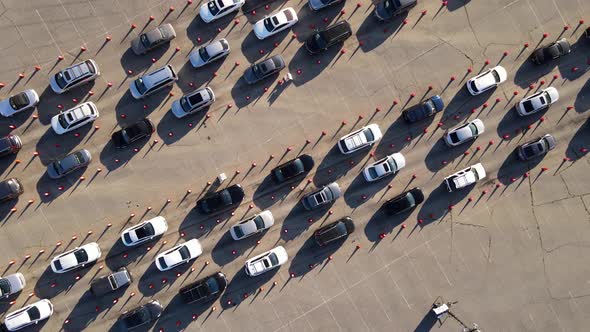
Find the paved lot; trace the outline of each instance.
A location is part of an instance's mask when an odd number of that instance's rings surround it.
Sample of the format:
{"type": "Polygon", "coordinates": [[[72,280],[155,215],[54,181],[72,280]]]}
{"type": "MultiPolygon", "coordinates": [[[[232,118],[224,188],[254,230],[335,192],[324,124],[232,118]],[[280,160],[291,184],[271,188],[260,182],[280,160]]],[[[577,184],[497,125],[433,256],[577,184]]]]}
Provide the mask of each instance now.
{"type": "Polygon", "coordinates": [[[150,330],[349,331],[458,331],[462,326],[451,318],[440,325],[429,315],[430,306],[439,296],[448,301],[459,301],[452,310],[468,325],[476,321],[484,331],[585,331],[588,325],[590,236],[588,159],[584,150],[588,143],[590,96],[590,44],[581,38],[586,25],[577,23],[590,15],[590,3],[573,0],[533,0],[449,1],[445,8],[437,1],[423,1],[406,16],[382,25],[373,20],[371,2],[349,2],[313,14],[304,2],[247,2],[245,11],[206,26],[197,15],[200,2],[125,0],[2,0],[0,22],[2,29],[0,81],[2,98],[26,88],[35,88],[42,98],[38,110],[0,121],[0,134],[16,133],[25,143],[18,156],[1,160],[2,177],[19,177],[26,188],[18,202],[1,205],[0,245],[4,253],[3,274],[23,271],[28,285],[13,303],[2,302],[2,314],[41,298],[50,298],[55,306],[54,316],[34,329],[49,331],[108,331],[122,312],[155,298],[165,306],[164,315],[150,330]],[[248,196],[236,212],[205,218],[192,210],[196,199],[216,187],[206,184],[222,172],[228,173],[229,183],[241,183],[248,196]],[[58,97],[47,86],[50,73],[85,58],[95,58],[102,72],[96,82],[58,97]],[[221,300],[206,306],[183,306],[176,295],[180,286],[221,269],[231,282],[221,300]],[[301,44],[312,29],[340,19],[348,19],[356,33],[342,47],[318,56],[308,57],[301,44]],[[167,63],[174,64],[181,78],[174,88],[137,102],[127,92],[128,84],[139,75],[167,63]],[[99,242],[104,256],[93,267],[63,275],[53,274],[48,266],[52,256],[91,240],[99,242]],[[101,116],[93,125],[59,138],[48,125],[51,116],[77,102],[97,102],[101,116]],[[279,53],[283,55],[295,80],[280,86],[277,78],[249,87],[240,78],[248,63],[279,53]],[[157,253],[184,239],[200,238],[205,254],[187,266],[165,273],[157,272],[152,262],[157,253]],[[165,216],[171,228],[161,240],[128,250],[117,240],[122,229],[157,214],[165,216]],[[168,111],[174,98],[205,84],[211,86],[218,99],[206,114],[176,120],[168,111]],[[258,42],[251,31],[251,24],[273,10],[293,6],[301,19],[292,31],[258,42]],[[142,57],[133,56],[127,48],[130,39],[162,22],[172,22],[178,35],[171,45],[142,57]],[[367,123],[379,123],[385,137],[372,149],[343,158],[334,146],[339,137],[367,123]],[[302,152],[313,156],[317,165],[307,178],[288,186],[271,186],[268,170],[302,152]],[[94,159],[88,170],[55,182],[44,175],[46,163],[81,147],[91,150],[94,159]],[[236,243],[226,233],[231,223],[268,207],[278,223],[262,236],[236,243]],[[131,123],[148,115],[158,126],[153,138],[119,151],[107,143],[117,126],[131,123]],[[356,232],[339,246],[317,249],[309,239],[317,227],[347,214],[355,220],[356,232]],[[291,259],[281,269],[254,279],[241,272],[244,260],[279,244],[286,248],[291,259]],[[87,291],[90,279],[126,265],[135,277],[134,284],[124,291],[95,300],[87,291]],[[549,85],[559,88],[560,100],[548,112],[518,119],[511,106],[522,97],[549,85]],[[367,186],[359,172],[369,162],[397,151],[404,153],[408,164],[397,176],[367,186]],[[406,217],[387,218],[377,209],[387,199],[415,185],[427,192],[426,202],[406,217]],[[508,70],[509,80],[494,91],[470,98],[462,85],[470,76],[498,62],[508,70]],[[187,61],[189,51],[221,36],[228,39],[233,50],[226,60],[195,71],[187,61]],[[449,195],[438,185],[447,174],[481,161],[489,177],[472,189],[449,195]],[[309,214],[297,204],[303,193],[336,179],[345,194],[329,209],[309,214]],[[400,110],[435,92],[442,95],[448,107],[434,118],[410,127],[401,121],[400,110]],[[534,69],[526,60],[533,47],[564,36],[573,44],[573,53],[553,65],[534,69]],[[487,132],[471,144],[448,150],[440,140],[444,130],[477,116],[485,122],[487,132]],[[518,145],[546,132],[556,136],[558,147],[542,160],[525,163],[517,162],[511,153],[518,145]]]}

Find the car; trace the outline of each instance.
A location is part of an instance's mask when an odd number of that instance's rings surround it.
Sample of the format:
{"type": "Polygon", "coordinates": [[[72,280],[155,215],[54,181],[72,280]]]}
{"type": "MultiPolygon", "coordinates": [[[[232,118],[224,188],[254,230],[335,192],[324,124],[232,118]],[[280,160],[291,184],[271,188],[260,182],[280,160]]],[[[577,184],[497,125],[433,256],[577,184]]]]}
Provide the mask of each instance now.
{"type": "Polygon", "coordinates": [[[16,114],[36,107],[39,103],[39,97],[37,93],[34,89],[28,89],[1,101],[0,102],[0,115],[6,117],[10,117],[16,114]]]}
{"type": "Polygon", "coordinates": [[[114,146],[118,148],[122,148],[128,146],[134,142],[142,139],[150,137],[155,130],[155,126],[149,118],[145,118],[133,124],[119,130],[115,132],[110,136],[114,146]]]}
{"type": "Polygon", "coordinates": [[[379,160],[364,168],[363,173],[364,178],[368,182],[373,182],[383,178],[390,175],[396,174],[400,170],[405,167],[406,163],[405,157],[400,153],[394,153],[379,160]]]}
{"type": "Polygon", "coordinates": [[[377,124],[370,124],[346,135],[340,138],[338,145],[339,150],[343,154],[350,154],[355,152],[364,148],[370,147],[380,139],[382,138],[382,134],[380,129],[377,124]]]}
{"type": "Polygon", "coordinates": [[[333,182],[319,189],[304,196],[301,200],[303,205],[306,210],[312,210],[323,206],[329,204],[333,202],[341,196],[341,190],[339,186],[336,182],[333,182]]]}
{"type": "Polygon", "coordinates": [[[394,215],[399,214],[412,209],[424,201],[424,195],[421,189],[417,187],[415,187],[392,198],[388,200],[384,203],[382,207],[384,212],[389,215],[394,215]]]}
{"type": "Polygon", "coordinates": [[[154,49],[164,44],[168,43],[176,37],[176,32],[171,24],[164,24],[157,27],[150,31],[142,33],[137,37],[131,41],[131,48],[133,52],[137,55],[141,55],[145,54],[154,49]]]}
{"type": "Polygon", "coordinates": [[[223,292],[226,289],[228,282],[225,275],[221,272],[217,272],[213,274],[182,287],[179,291],[179,295],[185,304],[198,303],[205,303],[217,299],[223,292]]]}
{"type": "Polygon", "coordinates": [[[7,314],[4,320],[4,328],[8,331],[16,331],[31,325],[36,324],[43,320],[48,319],[53,313],[53,306],[49,299],[42,299],[34,303],[28,305],[22,308],[7,314]]]}
{"type": "Polygon", "coordinates": [[[439,95],[434,95],[421,102],[406,109],[402,111],[402,116],[405,121],[409,123],[414,123],[425,119],[430,117],[443,110],[445,105],[442,99],[439,95]]]}
{"type": "Polygon", "coordinates": [[[559,94],[557,89],[553,87],[548,87],[534,94],[523,99],[517,104],[515,108],[519,116],[525,116],[529,115],[548,109],[551,105],[559,100],[559,94]]]}
{"type": "Polygon", "coordinates": [[[270,250],[254,257],[250,259],[245,262],[245,273],[249,276],[254,277],[262,274],[280,266],[287,262],[288,258],[287,252],[282,246],[278,246],[270,250]]]}
{"type": "Polygon", "coordinates": [[[20,150],[22,147],[22,142],[19,136],[11,134],[4,137],[0,138],[0,157],[3,157],[8,155],[17,154],[20,150]]]}
{"type": "Polygon", "coordinates": [[[453,192],[464,188],[474,184],[478,181],[486,177],[486,173],[484,168],[481,163],[477,163],[477,164],[470,166],[451,175],[445,178],[444,182],[449,192],[453,192]]]}
{"type": "Polygon", "coordinates": [[[305,41],[305,46],[309,54],[316,54],[326,50],[331,47],[339,43],[342,43],[352,35],[352,31],[350,25],[346,20],[342,20],[321,30],[316,29],[312,35],[305,41]]]}
{"type": "Polygon", "coordinates": [[[146,304],[125,312],[120,316],[119,321],[122,327],[122,331],[132,330],[150,323],[154,321],[160,317],[163,311],[163,307],[157,300],[152,300],[146,304]]]}
{"type": "Polygon", "coordinates": [[[385,0],[378,3],[375,7],[374,15],[380,20],[383,21],[392,19],[396,16],[400,15],[408,11],[416,5],[418,1],[416,0],[385,0]]]}
{"type": "Polygon", "coordinates": [[[52,179],[58,179],[63,177],[75,171],[88,166],[92,159],[91,154],[87,149],[82,149],[68,155],[60,160],[55,161],[47,165],[47,175],[52,179]]]}
{"type": "Polygon", "coordinates": [[[107,275],[93,279],[90,286],[90,292],[95,296],[101,296],[110,293],[127,286],[132,282],[132,278],[130,274],[126,267],[121,267],[120,269],[107,275]]]}
{"type": "Polygon", "coordinates": [[[211,0],[201,5],[199,14],[201,18],[205,23],[209,23],[235,11],[237,11],[245,4],[245,0],[211,0]]]}
{"type": "Polygon", "coordinates": [[[546,153],[555,148],[556,144],[556,140],[551,134],[547,134],[542,136],[523,144],[517,148],[517,155],[519,159],[525,161],[545,155],[546,153]]]}
{"type": "Polygon", "coordinates": [[[590,27],[588,27],[587,29],[586,27],[584,34],[585,34],[585,38],[588,40],[590,40],[590,27]]]}
{"type": "Polygon", "coordinates": [[[26,281],[22,273],[18,272],[0,278],[0,299],[5,299],[21,291],[26,285],[26,281]]]}
{"type": "Polygon", "coordinates": [[[203,253],[202,246],[198,239],[192,239],[188,241],[178,245],[159,254],[158,255],[155,260],[156,267],[161,271],[166,271],[178,266],[184,263],[187,263],[191,260],[196,258],[203,253]]]}
{"type": "Polygon", "coordinates": [[[222,58],[228,55],[230,51],[230,47],[228,41],[224,38],[217,40],[212,42],[206,46],[203,46],[196,50],[192,51],[189,55],[189,60],[191,64],[194,68],[199,68],[222,58]]]}
{"type": "Polygon", "coordinates": [[[454,147],[464,143],[470,140],[476,139],[477,137],[485,132],[485,127],[482,120],[478,119],[475,119],[457,127],[451,129],[446,132],[443,138],[444,142],[450,147],[454,147]]]}
{"type": "Polygon", "coordinates": [[[274,168],[271,172],[271,176],[275,183],[279,184],[290,180],[305,174],[311,170],[314,166],[314,162],[312,157],[306,154],[303,154],[274,168]]]}
{"type": "Polygon", "coordinates": [[[196,113],[212,105],[215,100],[215,95],[213,91],[210,87],[206,87],[194,91],[184,96],[177,100],[172,103],[171,110],[173,114],[176,118],[182,118],[188,115],[196,113]]]}
{"type": "Polygon", "coordinates": [[[256,22],[253,27],[253,31],[258,39],[262,40],[273,35],[278,33],[292,26],[299,21],[296,13],[294,9],[290,7],[281,10],[256,22]]]}
{"type": "Polygon", "coordinates": [[[243,199],[245,195],[242,187],[238,184],[235,184],[220,191],[208,195],[201,199],[197,201],[197,207],[200,212],[205,214],[209,214],[229,208],[239,204],[243,199]]]}
{"type": "Polygon", "coordinates": [[[550,62],[555,59],[559,58],[570,53],[572,48],[566,38],[561,38],[561,39],[551,43],[551,44],[543,46],[537,49],[531,54],[530,58],[533,63],[539,65],[550,62]]]}
{"type": "Polygon", "coordinates": [[[24,192],[24,188],[21,182],[16,178],[10,178],[0,182],[0,203],[6,202],[17,198],[24,192]]]}
{"type": "Polygon", "coordinates": [[[325,246],[335,241],[342,239],[346,237],[350,234],[354,232],[355,228],[353,221],[350,217],[345,217],[341,219],[326,225],[320,228],[314,232],[314,238],[316,243],[320,246],[325,246]]]}
{"type": "Polygon", "coordinates": [[[128,228],[123,231],[121,235],[121,239],[124,245],[129,247],[134,246],[153,239],[164,234],[167,230],[168,226],[167,222],[165,218],[161,216],[157,216],[157,217],[147,220],[128,228]]]}
{"type": "Polygon", "coordinates": [[[172,65],[169,64],[165,66],[157,69],[131,82],[129,90],[133,98],[137,99],[141,99],[166,87],[174,84],[178,79],[177,73],[172,65]]]}
{"type": "Polygon", "coordinates": [[[308,0],[308,4],[310,8],[311,9],[315,11],[343,2],[345,0],[308,0]]]}
{"type": "Polygon", "coordinates": [[[234,225],[230,229],[230,233],[231,237],[235,240],[240,240],[262,232],[274,225],[274,218],[272,214],[269,210],[265,210],[254,216],[247,219],[241,221],[234,225]]]}
{"type": "Polygon", "coordinates": [[[501,66],[497,66],[486,70],[480,74],[468,80],[466,84],[467,89],[472,96],[478,95],[490,89],[494,88],[507,80],[507,73],[505,69],[501,66]]]}
{"type": "Polygon", "coordinates": [[[53,91],[58,94],[61,94],[74,88],[95,80],[100,74],[99,68],[95,61],[91,59],[89,59],[66,68],[50,77],[50,86],[53,91]]]}
{"type": "Polygon", "coordinates": [[[51,264],[52,272],[59,273],[63,273],[84,267],[88,264],[97,261],[101,256],[101,251],[99,245],[95,242],[91,242],[65,252],[53,258],[51,264]]]}
{"type": "Polygon", "coordinates": [[[86,102],[60,113],[51,118],[51,124],[52,128],[56,134],[61,135],[71,131],[75,130],[96,120],[99,116],[98,107],[92,102],[86,102]]]}
{"type": "Polygon", "coordinates": [[[264,79],[269,77],[285,68],[285,62],[282,56],[278,54],[269,58],[258,63],[254,64],[245,71],[243,75],[245,82],[250,85],[254,84],[264,79]]]}

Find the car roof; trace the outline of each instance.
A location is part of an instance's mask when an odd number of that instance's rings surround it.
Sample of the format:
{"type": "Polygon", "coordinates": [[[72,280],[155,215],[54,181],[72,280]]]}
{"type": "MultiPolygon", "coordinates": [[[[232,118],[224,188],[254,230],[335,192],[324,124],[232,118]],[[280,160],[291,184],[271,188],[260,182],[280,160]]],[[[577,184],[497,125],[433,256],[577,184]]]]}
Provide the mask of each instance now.
{"type": "Polygon", "coordinates": [[[91,106],[91,102],[87,102],[76,107],[68,110],[63,113],[65,114],[69,114],[72,116],[73,120],[69,119],[68,115],[65,117],[69,124],[70,123],[71,123],[87,117],[92,115],[91,114],[92,109],[91,106]]]}
{"type": "Polygon", "coordinates": [[[64,72],[67,71],[71,77],[70,81],[72,80],[92,73],[90,66],[90,62],[89,60],[74,65],[70,67],[65,69],[64,72]]]}
{"type": "Polygon", "coordinates": [[[212,56],[222,53],[223,53],[225,48],[224,47],[223,42],[220,41],[222,40],[216,40],[205,47],[206,50],[209,55],[212,56]]]}
{"type": "Polygon", "coordinates": [[[150,73],[149,73],[143,77],[142,78],[146,84],[154,85],[164,80],[171,78],[173,75],[172,73],[169,65],[160,68],[150,73]]]}

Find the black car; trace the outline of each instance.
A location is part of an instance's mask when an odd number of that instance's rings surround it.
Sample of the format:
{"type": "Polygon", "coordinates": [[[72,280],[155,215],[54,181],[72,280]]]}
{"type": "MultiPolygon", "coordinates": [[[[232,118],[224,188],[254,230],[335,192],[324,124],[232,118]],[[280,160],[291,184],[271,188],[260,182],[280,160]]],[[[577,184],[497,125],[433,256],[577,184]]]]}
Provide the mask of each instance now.
{"type": "Polygon", "coordinates": [[[383,208],[386,214],[391,215],[399,214],[411,209],[420,204],[424,201],[424,195],[421,189],[416,187],[399,195],[387,201],[383,204],[383,208]]]}
{"type": "Polygon", "coordinates": [[[299,156],[292,160],[288,161],[283,164],[278,166],[271,171],[272,179],[277,183],[281,183],[289,180],[299,176],[308,172],[313,168],[314,164],[313,158],[310,156],[305,154],[299,156]]]}
{"type": "Polygon", "coordinates": [[[305,44],[307,51],[311,54],[316,54],[323,51],[336,44],[344,41],[352,35],[352,31],[350,25],[347,21],[343,20],[328,27],[321,31],[316,29],[314,33],[306,40],[305,44]]]}
{"type": "Polygon", "coordinates": [[[112,139],[114,146],[120,148],[125,147],[138,140],[147,137],[151,136],[155,129],[155,126],[151,120],[146,118],[138,122],[120,130],[113,133],[112,135],[112,139]]]}
{"type": "Polygon", "coordinates": [[[589,27],[587,28],[586,28],[585,32],[585,36],[587,40],[590,40],[590,27],[589,27]]]}
{"type": "Polygon", "coordinates": [[[20,138],[16,135],[9,135],[2,138],[0,138],[0,157],[18,153],[22,147],[22,142],[20,138]]]}
{"type": "Polygon", "coordinates": [[[374,15],[380,20],[388,20],[394,17],[404,13],[408,11],[412,8],[417,4],[417,0],[386,0],[379,3],[375,6],[375,10],[374,15]]]}
{"type": "Polygon", "coordinates": [[[0,182],[0,203],[15,199],[19,196],[24,192],[24,188],[21,182],[16,178],[11,178],[0,182]]]}
{"type": "Polygon", "coordinates": [[[146,304],[127,312],[123,313],[120,318],[121,330],[126,331],[134,329],[145,325],[155,320],[161,316],[163,309],[162,305],[157,301],[154,300],[146,304]]]}
{"type": "Polygon", "coordinates": [[[245,71],[243,77],[247,84],[254,84],[276,73],[285,68],[285,61],[281,55],[274,55],[274,56],[253,65],[245,71]]]}
{"type": "Polygon", "coordinates": [[[555,148],[556,144],[556,140],[551,134],[547,134],[542,136],[523,144],[517,148],[516,152],[519,159],[525,161],[545,155],[546,153],[555,148]]]}
{"type": "Polygon", "coordinates": [[[422,102],[419,104],[410,107],[402,112],[402,117],[408,122],[412,123],[417,122],[432,116],[444,108],[444,103],[442,99],[439,95],[435,95],[422,102]]]}
{"type": "Polygon", "coordinates": [[[343,238],[354,232],[355,228],[353,221],[350,217],[344,217],[344,218],[324,226],[317,230],[314,234],[314,238],[316,242],[319,246],[324,246],[332,242],[343,238]]]}
{"type": "Polygon", "coordinates": [[[563,38],[548,45],[540,47],[540,48],[535,50],[531,55],[530,58],[532,62],[539,65],[542,64],[547,63],[553,60],[561,57],[570,53],[571,49],[570,45],[566,38],[563,38]]]}
{"type": "Polygon", "coordinates": [[[213,300],[220,296],[227,286],[227,280],[224,274],[220,272],[216,272],[216,273],[192,283],[180,289],[179,293],[182,300],[187,304],[195,302],[201,302],[201,303],[213,300]]]}
{"type": "Polygon", "coordinates": [[[238,184],[235,184],[220,191],[216,192],[201,199],[197,201],[197,206],[200,212],[207,214],[213,213],[222,210],[239,204],[243,199],[245,195],[242,187],[238,184]]]}

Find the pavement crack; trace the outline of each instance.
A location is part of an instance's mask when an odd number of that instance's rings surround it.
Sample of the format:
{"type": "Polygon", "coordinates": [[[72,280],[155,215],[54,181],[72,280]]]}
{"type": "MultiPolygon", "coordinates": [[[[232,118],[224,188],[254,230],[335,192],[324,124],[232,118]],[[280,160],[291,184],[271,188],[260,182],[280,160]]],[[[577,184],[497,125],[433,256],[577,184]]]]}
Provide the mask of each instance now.
{"type": "Polygon", "coordinates": [[[470,29],[472,32],[477,43],[481,48],[482,46],[482,45],[479,40],[476,34],[474,29],[473,28],[470,18],[467,8],[467,6],[463,6],[463,8],[465,12],[467,20],[468,26],[469,24],[470,29]]]}

